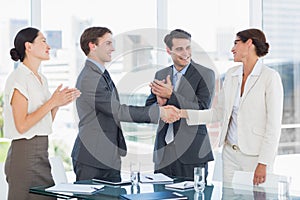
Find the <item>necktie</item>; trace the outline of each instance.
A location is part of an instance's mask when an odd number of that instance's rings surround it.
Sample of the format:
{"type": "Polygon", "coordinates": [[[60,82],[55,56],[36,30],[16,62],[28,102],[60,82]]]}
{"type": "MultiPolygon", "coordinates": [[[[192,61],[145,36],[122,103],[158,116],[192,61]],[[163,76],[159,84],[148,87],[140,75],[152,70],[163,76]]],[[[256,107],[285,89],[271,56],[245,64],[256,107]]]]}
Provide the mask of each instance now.
{"type": "Polygon", "coordinates": [[[112,80],[110,75],[106,69],[103,74],[104,75],[110,90],[115,98],[119,101],[119,96],[117,90],[113,81],[112,80]]]}
{"type": "Polygon", "coordinates": [[[109,87],[111,90],[112,92],[113,90],[115,87],[115,86],[112,80],[110,75],[106,69],[103,74],[104,74],[107,80],[109,87]]]}
{"type": "MultiPolygon", "coordinates": [[[[168,127],[167,132],[165,137],[165,141],[168,145],[170,143],[174,140],[174,136],[173,123],[170,123],[168,127]]],[[[181,78],[183,74],[181,72],[177,72],[174,81],[173,80],[174,84],[172,85],[176,85],[174,87],[174,91],[177,91],[178,87],[180,83],[181,78]]]]}

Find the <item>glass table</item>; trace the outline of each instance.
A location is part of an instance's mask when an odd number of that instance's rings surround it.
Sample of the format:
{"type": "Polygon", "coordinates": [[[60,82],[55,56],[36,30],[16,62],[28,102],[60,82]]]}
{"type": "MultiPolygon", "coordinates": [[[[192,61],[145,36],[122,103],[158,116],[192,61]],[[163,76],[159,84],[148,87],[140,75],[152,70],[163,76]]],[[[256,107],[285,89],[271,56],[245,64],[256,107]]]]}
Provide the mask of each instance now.
{"type": "MultiPolygon", "coordinates": [[[[259,187],[254,187],[250,189],[245,189],[245,187],[223,187],[222,183],[218,182],[214,182],[206,186],[203,193],[196,193],[193,188],[191,189],[181,191],[177,190],[166,189],[164,184],[160,184],[140,183],[136,186],[131,185],[113,186],[109,185],[105,185],[104,188],[91,195],[76,194],[70,193],[57,193],[45,191],[48,186],[44,186],[34,187],[30,189],[30,193],[33,193],[39,195],[43,195],[56,197],[62,199],[69,199],[76,198],[90,200],[100,200],[121,199],[120,195],[123,194],[149,193],[154,192],[169,191],[173,191],[184,195],[188,197],[188,199],[213,200],[221,200],[219,199],[227,200],[238,199],[236,200],[245,199],[249,199],[262,200],[269,199],[292,200],[300,200],[300,195],[288,196],[290,197],[278,196],[277,192],[272,192],[266,191],[259,187]]],[[[83,181],[74,182],[77,184],[101,184],[91,181],[93,180],[87,180],[83,181]]],[[[173,183],[184,181],[184,179],[180,178],[175,178],[173,183]]]]}

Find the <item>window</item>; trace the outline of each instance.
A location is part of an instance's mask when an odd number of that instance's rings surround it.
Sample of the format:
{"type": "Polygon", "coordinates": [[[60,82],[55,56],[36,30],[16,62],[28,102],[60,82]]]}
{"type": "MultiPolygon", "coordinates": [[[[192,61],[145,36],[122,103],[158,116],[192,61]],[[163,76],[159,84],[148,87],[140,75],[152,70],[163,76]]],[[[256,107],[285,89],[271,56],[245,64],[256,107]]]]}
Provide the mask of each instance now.
{"type": "MultiPolygon", "coordinates": [[[[16,0],[1,2],[0,13],[0,28],[1,32],[0,37],[0,56],[1,60],[0,65],[0,83],[1,81],[0,88],[0,142],[3,135],[3,118],[2,114],[3,110],[3,101],[2,97],[4,88],[4,84],[8,73],[12,71],[16,65],[10,57],[10,50],[13,45],[13,40],[16,34],[20,29],[29,25],[30,23],[30,2],[31,1],[27,0],[20,2],[16,0]]],[[[5,151],[1,151],[0,156],[0,162],[2,161],[1,157],[6,155],[6,149],[5,151]]]]}
{"type": "Polygon", "coordinates": [[[280,74],[282,79],[284,90],[284,105],[282,125],[282,133],[279,148],[279,154],[291,154],[300,153],[300,73],[300,61],[299,57],[300,53],[300,29],[299,25],[300,21],[300,5],[298,1],[292,0],[285,1],[284,3],[279,0],[263,0],[263,27],[270,44],[270,52],[265,61],[267,64],[277,70],[280,74]]]}
{"type": "MultiPolygon", "coordinates": [[[[74,86],[78,74],[82,68],[85,57],[80,48],[79,38],[83,30],[90,26],[106,26],[112,30],[116,40],[116,49],[113,62],[108,65],[109,69],[121,95],[121,102],[136,105],[143,105],[150,91],[147,83],[153,79],[155,71],[172,63],[167,55],[162,41],[165,33],[176,28],[184,29],[192,34],[193,46],[193,56],[195,61],[213,68],[219,77],[230,67],[234,65],[230,51],[236,32],[253,25],[249,22],[254,18],[253,13],[260,8],[250,12],[251,0],[214,0],[203,3],[192,0],[181,1],[177,0],[156,1],[140,0],[122,1],[114,0],[108,1],[94,0],[74,2],[70,0],[60,1],[56,0],[48,1],[23,1],[11,0],[1,4],[0,11],[1,46],[0,51],[0,82],[4,83],[6,76],[16,65],[10,58],[9,51],[13,45],[13,39],[17,31],[26,26],[31,25],[31,3],[37,2],[41,3],[41,20],[40,29],[47,35],[47,40],[52,48],[51,60],[44,62],[41,69],[49,80],[49,85],[52,92],[61,82],[66,86],[74,86]],[[133,78],[139,82],[132,82],[133,78]]],[[[300,63],[299,56],[300,52],[299,23],[300,3],[296,0],[288,0],[283,3],[279,0],[263,0],[262,5],[262,27],[271,46],[270,52],[265,59],[265,63],[278,71],[281,75],[284,87],[284,110],[282,132],[279,149],[279,154],[292,154],[300,152],[300,63]]],[[[78,122],[74,104],[61,108],[54,124],[54,133],[52,137],[52,146],[59,147],[66,157],[70,157],[70,152],[77,133],[77,126],[78,122]]],[[[151,161],[156,125],[129,123],[123,123],[124,134],[132,151],[137,151],[141,150],[146,153],[151,161]]],[[[209,125],[212,145],[217,148],[218,125],[209,125]]],[[[0,84],[0,93],[2,93],[4,84],[0,84]]],[[[33,20],[40,17],[32,15],[33,20]]],[[[0,118],[0,131],[1,129],[1,116],[0,118]]],[[[148,169],[154,169],[151,165],[148,169]]]]}
{"type": "MultiPolygon", "coordinates": [[[[78,75],[82,68],[85,60],[85,56],[80,48],[79,40],[84,29],[91,26],[102,26],[107,27],[113,32],[116,48],[113,61],[106,66],[112,77],[118,89],[122,103],[134,105],[144,105],[146,99],[150,91],[148,83],[143,80],[145,66],[151,67],[149,64],[156,59],[156,52],[147,40],[152,36],[145,34],[149,30],[154,30],[157,22],[156,15],[156,1],[141,0],[123,1],[111,0],[113,1],[101,1],[97,0],[81,1],[75,2],[70,0],[64,1],[53,0],[55,1],[41,1],[42,5],[42,20],[41,24],[42,28],[47,35],[47,40],[52,48],[52,58],[43,65],[42,69],[48,79],[52,91],[61,83],[67,86],[74,86],[78,75]],[[55,13],[64,13],[62,14],[53,14],[55,13]]],[[[70,164],[70,159],[71,152],[77,133],[78,120],[74,105],[69,105],[60,109],[54,124],[54,134],[52,134],[52,144],[59,149],[57,153],[66,155],[70,164]]],[[[129,152],[134,152],[143,147],[146,153],[152,154],[153,139],[155,134],[156,125],[129,123],[122,123],[123,130],[127,141],[129,152]]],[[[150,82],[154,77],[155,67],[148,77],[150,82]]]]}
{"type": "MultiPolygon", "coordinates": [[[[29,25],[30,23],[30,2],[31,1],[27,0],[20,2],[16,0],[1,2],[0,13],[0,27],[1,31],[0,44],[1,45],[0,52],[1,61],[0,66],[0,83],[4,83],[8,73],[13,70],[14,66],[14,61],[10,57],[9,52],[13,45],[13,40],[16,34],[20,29],[29,25]]],[[[4,84],[0,84],[0,92],[2,92],[4,88],[4,84]]]]}

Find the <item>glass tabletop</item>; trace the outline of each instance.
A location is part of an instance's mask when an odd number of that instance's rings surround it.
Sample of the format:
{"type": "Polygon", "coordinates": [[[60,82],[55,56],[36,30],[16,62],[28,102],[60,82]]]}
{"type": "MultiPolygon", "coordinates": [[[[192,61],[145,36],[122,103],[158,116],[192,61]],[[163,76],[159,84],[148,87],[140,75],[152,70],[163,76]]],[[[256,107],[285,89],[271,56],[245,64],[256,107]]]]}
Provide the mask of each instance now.
{"type": "MultiPolygon", "coordinates": [[[[150,193],[154,192],[171,191],[181,194],[188,197],[188,199],[213,200],[217,200],[224,199],[222,200],[243,199],[265,200],[268,199],[277,199],[300,200],[300,195],[294,196],[280,196],[275,192],[266,191],[262,188],[258,187],[251,188],[239,187],[223,187],[222,182],[213,182],[212,184],[206,185],[205,189],[203,193],[199,193],[195,192],[193,188],[185,190],[167,189],[164,184],[139,183],[138,185],[130,185],[132,184],[118,186],[106,185],[100,190],[95,193],[88,195],[68,193],[63,193],[49,192],[44,190],[49,186],[44,186],[34,187],[30,189],[30,192],[39,195],[53,196],[62,199],[78,198],[82,199],[91,200],[98,200],[103,199],[107,200],[112,199],[121,199],[120,195],[127,194],[150,193]]],[[[75,184],[101,184],[90,180],[81,181],[75,182],[75,184]]],[[[173,183],[185,181],[181,178],[180,178],[175,178],[173,183]]]]}
{"type": "MultiPolygon", "coordinates": [[[[83,194],[65,193],[61,193],[45,191],[49,186],[45,186],[33,187],[29,191],[38,195],[43,195],[52,196],[63,199],[78,198],[89,200],[112,199],[120,199],[120,195],[125,194],[149,193],[155,192],[170,191],[176,192],[188,197],[188,199],[194,199],[194,195],[199,196],[199,199],[210,199],[213,192],[214,186],[212,185],[207,185],[203,193],[195,194],[194,189],[192,188],[184,190],[168,189],[165,188],[165,183],[156,184],[148,183],[140,183],[137,185],[130,185],[132,184],[117,186],[105,184],[104,183],[104,187],[98,191],[92,194],[83,194]]],[[[86,180],[82,181],[78,181],[74,184],[95,184],[95,185],[99,184],[103,185],[102,183],[98,183],[91,180],[86,180]]],[[[174,183],[183,181],[186,179],[179,178],[175,178],[174,183]]]]}

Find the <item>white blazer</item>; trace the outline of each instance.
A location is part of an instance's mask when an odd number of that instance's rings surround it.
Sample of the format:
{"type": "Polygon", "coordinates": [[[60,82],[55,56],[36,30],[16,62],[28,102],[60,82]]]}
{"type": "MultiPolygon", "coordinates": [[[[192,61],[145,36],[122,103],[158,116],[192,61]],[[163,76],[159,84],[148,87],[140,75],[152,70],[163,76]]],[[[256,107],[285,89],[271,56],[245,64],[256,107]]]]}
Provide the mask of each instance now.
{"type": "MultiPolygon", "coordinates": [[[[281,125],[283,105],[283,88],[281,79],[278,72],[266,66],[259,60],[254,67],[259,71],[258,76],[249,76],[247,81],[249,86],[245,90],[240,103],[237,118],[237,128],[238,144],[241,151],[248,155],[258,156],[258,162],[264,164],[272,166],[276,155],[281,133],[281,125]]],[[[242,66],[237,66],[228,70],[226,74],[223,86],[218,98],[218,103],[213,106],[213,108],[205,110],[187,110],[188,114],[187,124],[190,125],[203,124],[213,122],[221,122],[221,131],[219,143],[219,147],[223,145],[225,141],[230,120],[239,80],[236,71],[242,66]]]]}

